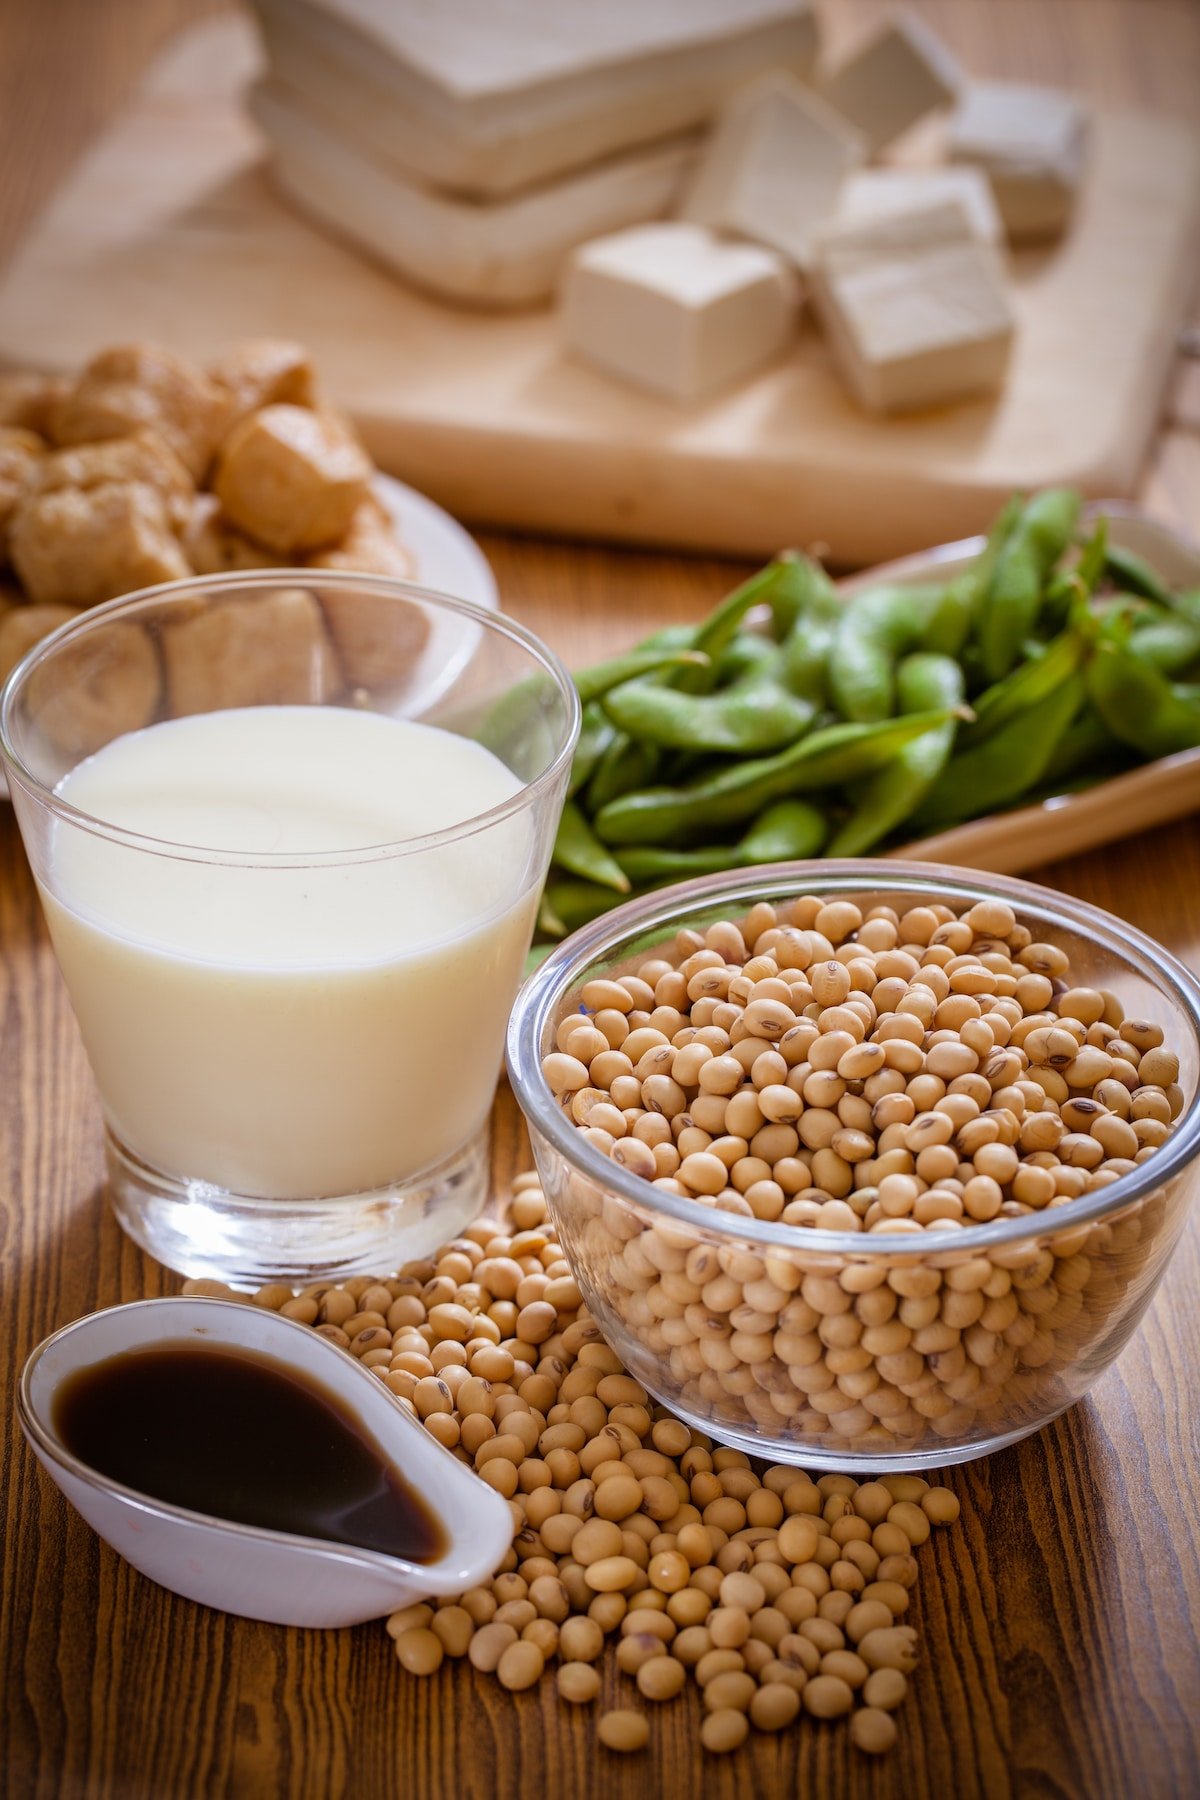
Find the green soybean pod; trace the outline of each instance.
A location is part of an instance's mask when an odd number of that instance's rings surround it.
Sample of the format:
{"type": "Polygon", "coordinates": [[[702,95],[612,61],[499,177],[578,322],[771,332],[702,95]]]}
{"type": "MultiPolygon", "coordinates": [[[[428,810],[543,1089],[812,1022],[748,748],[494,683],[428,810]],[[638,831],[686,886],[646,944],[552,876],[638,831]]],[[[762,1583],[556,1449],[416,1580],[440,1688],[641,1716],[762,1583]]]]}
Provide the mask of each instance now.
{"type": "Polygon", "coordinates": [[[809,859],[818,855],[828,836],[829,828],[825,813],[809,801],[787,798],[765,808],[736,846],[736,863],[748,866],[767,863],[809,859]]]}
{"type": "Polygon", "coordinates": [[[1096,709],[1115,736],[1150,760],[1200,746],[1200,685],[1170,682],[1160,671],[1139,657],[1129,645],[1109,642],[1100,644],[1087,670],[1088,691],[1096,709]]]}
{"type": "Polygon", "coordinates": [[[993,683],[1006,674],[1017,660],[1038,615],[1044,585],[1051,570],[1072,540],[1079,511],[1079,496],[1067,489],[1048,489],[1034,496],[1024,507],[998,551],[983,597],[977,632],[985,673],[993,683]]]}
{"type": "Polygon", "coordinates": [[[1128,549],[1110,542],[1107,547],[1105,557],[1105,569],[1118,587],[1127,592],[1136,594],[1165,606],[1172,605],[1172,596],[1168,585],[1145,559],[1128,549]]]}
{"type": "Polygon", "coordinates": [[[609,717],[631,737],[665,748],[739,755],[772,751],[796,740],[810,727],[817,713],[816,701],[794,695],[782,680],[782,653],[765,640],[751,658],[747,655],[743,672],[727,685],[703,696],[684,692],[676,688],[637,683],[617,689],[604,701],[609,717]]]}
{"type": "Polygon", "coordinates": [[[539,933],[543,936],[558,939],[592,921],[616,904],[612,890],[587,881],[548,882],[541,897],[537,923],[539,933]]]}
{"type": "Polygon", "coordinates": [[[845,602],[828,655],[827,676],[831,701],[844,719],[867,724],[888,718],[895,710],[895,664],[898,657],[917,648],[939,615],[947,597],[947,585],[888,584],[863,591],[845,602]]]}
{"type": "MultiPolygon", "coordinates": [[[[945,768],[954,745],[959,722],[953,717],[899,748],[893,761],[859,787],[853,812],[836,833],[827,851],[830,856],[859,856],[910,818],[945,768]]],[[[903,659],[896,674],[900,704],[907,710],[957,706],[962,701],[964,682],[961,667],[954,658],[925,652],[903,659]]]]}
{"type": "Polygon", "coordinates": [[[837,785],[874,772],[892,758],[900,746],[946,719],[945,712],[932,712],[871,724],[839,723],[814,732],[772,757],[748,758],[684,786],[627,793],[602,808],[592,820],[598,835],[609,844],[682,843],[724,826],[752,819],[773,801],[799,793],[837,785]]]}
{"type": "Polygon", "coordinates": [[[573,758],[567,790],[568,797],[572,797],[586,786],[604,754],[616,739],[617,730],[598,701],[583,706],[580,733],[573,758]]]}
{"type": "Polygon", "coordinates": [[[959,739],[960,747],[965,749],[988,738],[1011,719],[1027,712],[1060,687],[1064,680],[1081,667],[1089,651],[1092,632],[1072,627],[1053,640],[1039,657],[1029,659],[978,695],[972,703],[974,717],[963,724],[959,739]]]}
{"type": "Polygon", "coordinates": [[[770,602],[772,594],[787,587],[792,578],[790,566],[786,560],[778,560],[769,564],[735,589],[692,630],[689,647],[710,659],[708,669],[682,670],[667,678],[672,686],[691,693],[703,693],[710,690],[715,680],[715,665],[734,639],[747,613],[757,605],[770,602]]]}
{"type": "Polygon", "coordinates": [[[723,872],[739,865],[737,849],[733,845],[697,847],[686,849],[652,846],[631,845],[614,847],[613,855],[629,880],[640,887],[665,882],[676,881],[723,872]]]}
{"type": "Polygon", "coordinates": [[[709,668],[709,657],[703,652],[692,648],[652,647],[638,648],[575,673],[573,677],[582,705],[598,699],[612,690],[646,675],[674,668],[709,668]]]}
{"type": "Polygon", "coordinates": [[[1193,620],[1182,613],[1173,611],[1159,611],[1142,615],[1134,621],[1130,647],[1137,656],[1171,679],[1181,676],[1200,660],[1200,618],[1193,620]]]}
{"type": "Polygon", "coordinates": [[[652,746],[639,742],[623,732],[618,731],[600,758],[587,786],[585,795],[586,811],[594,816],[597,811],[619,796],[641,788],[654,777],[658,764],[658,753],[652,746]]]}
{"type": "Polygon", "coordinates": [[[790,637],[801,619],[830,606],[836,614],[841,604],[835,588],[820,563],[796,551],[787,551],[778,560],[779,573],[766,598],[771,611],[773,633],[778,642],[783,643],[790,637]]]}
{"type": "Polygon", "coordinates": [[[938,828],[1007,807],[1039,784],[1059,743],[1079,711],[1085,695],[1083,675],[1076,670],[1036,707],[1008,719],[994,734],[953,757],[915,814],[913,825],[922,830],[938,828]]]}
{"type": "Polygon", "coordinates": [[[1114,735],[1094,707],[1089,703],[1063,734],[1041,777],[1041,787],[1054,793],[1060,784],[1074,783],[1090,773],[1097,779],[1110,768],[1115,760],[1128,760],[1128,749],[1114,735]]]}
{"type": "Polygon", "coordinates": [[[552,854],[552,862],[561,869],[584,879],[612,889],[623,895],[630,891],[630,881],[605,845],[597,838],[582,811],[574,801],[567,799],[561,813],[552,854]]]}

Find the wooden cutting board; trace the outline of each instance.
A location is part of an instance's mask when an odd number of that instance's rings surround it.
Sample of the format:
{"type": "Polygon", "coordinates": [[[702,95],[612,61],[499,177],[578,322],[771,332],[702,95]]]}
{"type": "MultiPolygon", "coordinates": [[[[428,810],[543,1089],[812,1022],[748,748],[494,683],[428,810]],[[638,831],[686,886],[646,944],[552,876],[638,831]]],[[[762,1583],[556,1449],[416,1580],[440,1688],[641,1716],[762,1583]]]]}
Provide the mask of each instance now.
{"type": "Polygon", "coordinates": [[[1002,396],[885,424],[862,415],[845,395],[810,324],[776,364],[721,398],[689,409],[637,395],[562,353],[552,310],[497,317],[454,309],[420,296],[357,252],[318,232],[273,193],[239,95],[258,67],[258,49],[247,21],[226,16],[191,28],[161,57],[127,112],[75,170],[0,282],[0,361],[71,369],[104,344],[147,335],[204,358],[244,334],[294,335],[313,347],[328,392],[353,410],[379,463],[472,522],[752,554],[820,542],[839,563],[871,563],[982,528],[1011,489],[1066,481],[1095,496],[1130,492],[1153,431],[1200,240],[1200,135],[1174,120],[1122,113],[1098,116],[1079,215],[1064,243],[1013,258],[1019,339],[1011,378],[1002,396]]]}

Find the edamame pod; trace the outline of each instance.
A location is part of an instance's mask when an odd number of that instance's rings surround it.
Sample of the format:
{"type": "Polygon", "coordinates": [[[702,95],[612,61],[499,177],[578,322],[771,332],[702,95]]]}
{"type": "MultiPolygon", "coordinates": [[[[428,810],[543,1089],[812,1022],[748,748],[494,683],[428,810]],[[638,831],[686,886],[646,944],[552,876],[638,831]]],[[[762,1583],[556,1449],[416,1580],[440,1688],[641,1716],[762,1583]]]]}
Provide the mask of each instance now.
{"type": "Polygon", "coordinates": [[[872,724],[841,723],[816,731],[773,757],[747,759],[687,785],[625,794],[599,810],[593,821],[598,835],[609,844],[681,843],[712,829],[753,818],[772,802],[798,793],[836,785],[872,773],[886,764],[904,744],[953,716],[940,710],[872,724]]]}
{"type": "Polygon", "coordinates": [[[1106,548],[1105,569],[1120,589],[1144,597],[1164,606],[1172,605],[1172,596],[1167,585],[1147,561],[1129,549],[1110,543],[1106,548]]]}
{"type": "Polygon", "coordinates": [[[549,882],[543,891],[539,908],[537,927],[542,935],[557,939],[565,936],[600,916],[614,905],[612,890],[586,881],[549,882]]]}
{"type": "Polygon", "coordinates": [[[1116,757],[1126,757],[1125,747],[1115,738],[1093,706],[1087,705],[1064,733],[1043,773],[1042,787],[1052,792],[1059,791],[1058,784],[1066,784],[1083,775],[1101,770],[1116,757]]]}
{"type": "MultiPolygon", "coordinates": [[[[955,741],[958,722],[953,716],[899,749],[894,760],[861,786],[853,812],[836,833],[827,851],[832,856],[859,856],[908,820],[945,769],[955,741]]],[[[916,711],[957,706],[962,702],[964,685],[961,667],[953,657],[919,652],[902,660],[897,671],[897,688],[902,707],[916,711]]]]}
{"type": "Polygon", "coordinates": [[[780,558],[781,576],[773,585],[768,598],[775,638],[779,643],[786,643],[803,620],[826,616],[836,617],[840,612],[842,603],[824,568],[813,559],[793,550],[780,558]]]}
{"type": "Polygon", "coordinates": [[[709,667],[703,670],[683,670],[667,678],[671,686],[689,693],[709,692],[715,681],[715,666],[724,652],[731,644],[746,614],[756,605],[770,602],[773,594],[787,590],[794,578],[790,559],[780,559],[769,564],[735,589],[708,616],[692,629],[689,647],[709,658],[709,667]]]}
{"type": "Polygon", "coordinates": [[[1087,670],[1088,691],[1097,710],[1115,736],[1147,758],[1154,759],[1200,746],[1200,685],[1170,682],[1161,672],[1136,654],[1131,646],[1110,641],[1100,644],[1087,670]]]}
{"type": "Polygon", "coordinates": [[[604,844],[596,836],[583,813],[574,801],[567,799],[561,813],[552,854],[552,862],[565,871],[623,894],[630,891],[630,881],[604,844]]]}
{"type": "Polygon", "coordinates": [[[778,648],[764,641],[742,674],[711,694],[695,695],[673,687],[636,683],[616,689],[605,700],[606,711],[616,725],[633,737],[665,748],[736,754],[772,751],[796,740],[808,729],[816,715],[817,701],[794,695],[782,680],[783,660],[778,648]]]}
{"type": "Polygon", "coordinates": [[[776,802],[764,809],[741,839],[736,849],[736,859],[739,865],[749,866],[780,861],[805,860],[818,854],[828,835],[828,822],[824,813],[812,803],[797,799],[787,799],[776,802]]]}
{"type": "Polygon", "coordinates": [[[580,733],[573,758],[567,793],[570,798],[587,784],[603,756],[617,737],[617,729],[597,701],[583,707],[580,733]]]}
{"type": "Polygon", "coordinates": [[[1200,617],[1193,621],[1185,614],[1174,611],[1148,611],[1134,620],[1130,648],[1142,659],[1170,678],[1179,677],[1200,661],[1200,617]]]}
{"type": "Polygon", "coordinates": [[[614,689],[645,675],[673,668],[708,668],[710,659],[702,650],[664,646],[651,646],[639,648],[576,673],[573,677],[582,705],[599,699],[614,689]]]}
{"type": "Polygon", "coordinates": [[[925,831],[948,825],[1012,805],[1040,782],[1056,748],[1078,712],[1085,694],[1083,675],[1075,671],[1034,709],[1008,719],[989,737],[953,758],[918,809],[912,824],[925,831]]]}
{"type": "Polygon", "coordinates": [[[976,697],[972,704],[974,718],[964,723],[960,735],[960,747],[965,749],[988,738],[1013,718],[1029,712],[1081,667],[1089,648],[1089,637],[1082,628],[1071,628],[1053,640],[1037,658],[1028,660],[976,697]]]}
{"type": "Polygon", "coordinates": [[[896,710],[895,665],[898,658],[922,647],[956,652],[969,620],[965,593],[954,585],[894,585],[868,589],[845,603],[828,656],[828,687],[833,703],[845,719],[865,723],[883,720],[896,710]]]}
{"type": "Polygon", "coordinates": [[[618,846],[612,853],[630,881],[639,886],[688,879],[722,872],[737,867],[737,851],[732,845],[695,847],[686,849],[652,846],[618,846]]]}
{"type": "Polygon", "coordinates": [[[642,787],[655,776],[659,756],[651,746],[639,742],[619,730],[601,757],[587,786],[586,795],[586,810],[593,815],[602,807],[619,796],[642,787]]]}
{"type": "Polygon", "coordinates": [[[1038,615],[1043,587],[1054,565],[1072,540],[1079,511],[1079,496],[1068,489],[1050,489],[1034,496],[1014,519],[998,550],[982,595],[977,632],[985,675],[992,683],[1000,680],[1014,665],[1038,615]]]}

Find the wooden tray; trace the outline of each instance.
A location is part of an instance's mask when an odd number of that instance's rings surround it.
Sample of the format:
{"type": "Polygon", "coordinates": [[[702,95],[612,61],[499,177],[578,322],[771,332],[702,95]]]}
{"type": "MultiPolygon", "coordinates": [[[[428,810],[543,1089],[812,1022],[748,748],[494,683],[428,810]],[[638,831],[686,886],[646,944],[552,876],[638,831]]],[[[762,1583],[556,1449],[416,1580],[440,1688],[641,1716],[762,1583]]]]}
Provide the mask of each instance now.
{"type": "Polygon", "coordinates": [[[1130,492],[1154,427],[1174,338],[1195,269],[1200,210],[1200,136],[1183,124],[1142,115],[1099,115],[1079,214],[1064,244],[1013,258],[1019,340],[1012,377],[1001,397],[882,424],[862,415],[846,397],[811,326],[773,367],[716,401],[688,409],[640,396],[562,354],[552,311],[496,317],[456,310],[424,298],[307,223],[272,192],[261,165],[261,146],[238,98],[259,64],[250,24],[236,15],[198,24],[167,49],[123,118],[77,167],[0,282],[0,360],[70,369],[102,345],[143,335],[205,357],[244,334],[291,334],[311,344],[330,392],[355,412],[378,462],[467,519],[504,526],[758,554],[820,540],[837,562],[862,565],[981,529],[1013,488],[1069,481],[1092,495],[1130,492]]]}

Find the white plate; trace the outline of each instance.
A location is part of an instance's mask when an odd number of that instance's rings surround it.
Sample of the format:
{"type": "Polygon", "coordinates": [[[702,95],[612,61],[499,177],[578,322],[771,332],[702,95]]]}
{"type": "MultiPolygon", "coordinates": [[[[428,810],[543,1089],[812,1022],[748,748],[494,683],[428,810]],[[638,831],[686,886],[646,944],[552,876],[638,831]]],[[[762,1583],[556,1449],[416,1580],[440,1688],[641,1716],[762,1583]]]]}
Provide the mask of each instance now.
{"type": "MultiPolygon", "coordinates": [[[[500,603],[495,577],[482,551],[465,529],[447,512],[413,488],[389,476],[377,474],[373,486],[392,518],[399,538],[413,560],[411,581],[432,590],[471,602],[488,611],[499,611],[500,603]]],[[[466,626],[457,618],[446,614],[433,620],[426,646],[418,662],[408,696],[409,710],[422,710],[450,687],[475,650],[479,633],[475,624],[466,626]]],[[[0,770],[0,802],[9,798],[5,775],[0,770]]]]}
{"type": "MultiPolygon", "coordinates": [[[[423,587],[471,602],[489,611],[498,611],[500,603],[494,575],[481,549],[463,527],[439,506],[409,486],[382,473],[375,478],[376,491],[392,517],[400,541],[413,558],[412,580],[423,587]]],[[[429,636],[406,694],[406,709],[422,710],[450,687],[470,658],[478,642],[479,628],[473,623],[465,628],[460,619],[447,614],[432,621],[429,636]]]]}

